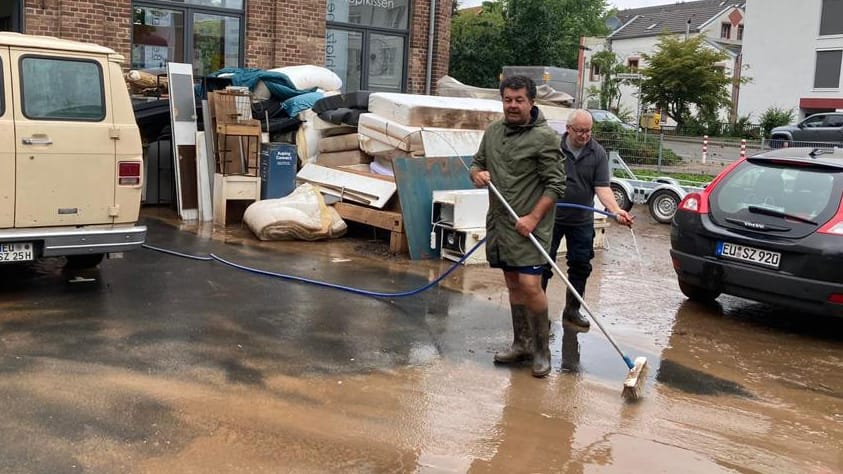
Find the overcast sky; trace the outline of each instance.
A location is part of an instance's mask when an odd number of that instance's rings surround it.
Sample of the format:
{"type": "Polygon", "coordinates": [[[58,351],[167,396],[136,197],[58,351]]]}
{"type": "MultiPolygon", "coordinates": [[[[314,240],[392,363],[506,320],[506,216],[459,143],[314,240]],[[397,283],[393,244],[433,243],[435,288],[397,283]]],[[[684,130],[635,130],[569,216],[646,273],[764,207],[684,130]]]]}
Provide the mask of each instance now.
{"type": "MultiPolygon", "coordinates": [[[[667,4],[676,3],[676,0],[607,0],[608,5],[617,7],[619,9],[624,9],[667,4]]],[[[465,8],[475,6],[479,6],[483,0],[458,0],[461,8],[465,8]]]]}

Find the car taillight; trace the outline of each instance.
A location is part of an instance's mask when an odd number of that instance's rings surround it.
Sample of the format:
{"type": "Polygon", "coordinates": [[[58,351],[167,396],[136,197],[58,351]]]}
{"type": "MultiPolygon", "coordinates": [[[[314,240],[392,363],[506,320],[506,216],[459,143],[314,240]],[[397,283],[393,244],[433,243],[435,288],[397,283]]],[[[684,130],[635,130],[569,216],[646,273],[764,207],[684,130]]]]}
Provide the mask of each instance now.
{"type": "Polygon", "coordinates": [[[816,232],[820,233],[829,234],[834,235],[843,236],[843,197],[835,215],[816,232]]]}
{"type": "Polygon", "coordinates": [[[839,293],[834,293],[829,296],[828,301],[829,303],[838,304],[843,304],[843,294],[839,293]]]}
{"type": "Polygon", "coordinates": [[[678,209],[684,211],[702,214],[708,213],[708,201],[707,196],[704,197],[702,192],[700,193],[691,193],[685,196],[680,203],[678,209]]]}
{"type": "Polygon", "coordinates": [[[119,162],[118,167],[118,181],[119,185],[128,186],[135,186],[140,184],[141,176],[141,162],[119,162]]]}
{"type": "Polygon", "coordinates": [[[679,210],[701,214],[707,214],[709,211],[709,196],[718,183],[736,167],[746,159],[742,158],[733,162],[721,171],[701,192],[688,194],[683,198],[678,207],[679,210]]]}

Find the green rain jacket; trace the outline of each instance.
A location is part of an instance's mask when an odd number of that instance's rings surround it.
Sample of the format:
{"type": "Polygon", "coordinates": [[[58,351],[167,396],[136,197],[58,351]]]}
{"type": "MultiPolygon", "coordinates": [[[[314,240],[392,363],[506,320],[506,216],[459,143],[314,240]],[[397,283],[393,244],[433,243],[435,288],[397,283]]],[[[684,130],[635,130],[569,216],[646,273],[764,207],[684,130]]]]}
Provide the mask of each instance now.
{"type": "MultiPolygon", "coordinates": [[[[477,152],[474,156],[471,167],[478,170],[489,170],[491,181],[519,216],[528,215],[543,195],[555,202],[565,194],[565,158],[560,149],[560,138],[548,125],[538,108],[532,107],[530,124],[522,125],[511,125],[502,120],[494,122],[486,129],[477,152]]],[[[486,220],[487,233],[486,250],[487,259],[492,266],[533,266],[547,263],[529,239],[519,234],[515,229],[515,222],[495,195],[489,192],[489,209],[486,220]]],[[[533,231],[534,236],[548,252],[554,224],[555,208],[546,214],[533,231]]]]}

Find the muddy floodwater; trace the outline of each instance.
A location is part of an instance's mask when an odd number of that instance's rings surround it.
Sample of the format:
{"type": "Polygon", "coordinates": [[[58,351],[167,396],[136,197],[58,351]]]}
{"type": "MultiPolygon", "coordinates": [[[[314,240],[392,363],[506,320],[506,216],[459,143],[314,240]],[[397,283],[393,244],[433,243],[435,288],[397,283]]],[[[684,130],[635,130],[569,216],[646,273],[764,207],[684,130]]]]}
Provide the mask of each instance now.
{"type": "MultiPolygon", "coordinates": [[[[619,397],[627,367],[595,326],[585,335],[563,330],[558,315],[564,304],[564,285],[555,277],[550,288],[553,327],[551,376],[533,379],[528,366],[498,367],[491,356],[511,343],[509,311],[501,274],[478,264],[459,269],[434,288],[413,296],[379,298],[245,271],[214,261],[189,259],[145,249],[104,261],[99,270],[77,274],[63,272],[60,259],[0,268],[0,473],[456,472],[639,473],[843,473],[843,321],[818,318],[722,295],[714,307],[690,303],[679,291],[669,257],[669,227],[648,220],[646,208],[636,209],[635,239],[625,227],[609,227],[585,296],[588,304],[631,356],[647,356],[649,372],[643,399],[628,404],[619,397]]],[[[357,239],[307,243],[257,242],[247,230],[183,227],[148,211],[149,244],[197,256],[215,255],[248,267],[378,292],[399,292],[421,287],[447,270],[450,261],[411,261],[383,253],[384,243],[357,239]]]]}

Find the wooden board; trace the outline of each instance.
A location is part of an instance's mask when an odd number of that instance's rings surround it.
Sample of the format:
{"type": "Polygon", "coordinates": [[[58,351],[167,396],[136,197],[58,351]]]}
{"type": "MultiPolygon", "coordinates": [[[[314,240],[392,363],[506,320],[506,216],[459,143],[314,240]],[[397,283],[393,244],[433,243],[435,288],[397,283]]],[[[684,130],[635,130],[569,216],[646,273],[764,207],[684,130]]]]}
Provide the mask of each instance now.
{"type": "Polygon", "coordinates": [[[332,152],[321,152],[317,155],[316,164],[329,167],[333,167],[358,164],[369,164],[373,159],[358,149],[356,150],[332,152]]]}
{"type": "Polygon", "coordinates": [[[402,210],[404,230],[406,234],[411,259],[433,258],[438,256],[435,250],[430,249],[432,195],[434,190],[474,189],[467,167],[471,164],[471,157],[452,157],[422,158],[393,158],[393,168],[402,210]]]}
{"type": "Polygon", "coordinates": [[[309,164],[303,167],[296,176],[298,180],[319,186],[322,192],[382,209],[395,193],[396,183],[359,174],[313,164],[309,164]]]}
{"type": "Polygon", "coordinates": [[[399,212],[379,210],[349,203],[339,202],[334,204],[334,208],[342,218],[349,221],[361,223],[390,231],[390,252],[396,254],[407,253],[408,249],[406,234],[404,233],[403,222],[403,215],[399,212]]]}

